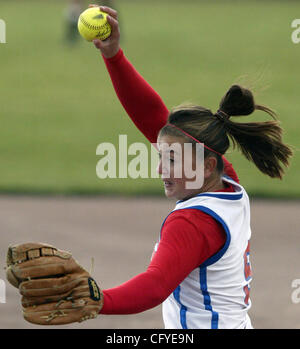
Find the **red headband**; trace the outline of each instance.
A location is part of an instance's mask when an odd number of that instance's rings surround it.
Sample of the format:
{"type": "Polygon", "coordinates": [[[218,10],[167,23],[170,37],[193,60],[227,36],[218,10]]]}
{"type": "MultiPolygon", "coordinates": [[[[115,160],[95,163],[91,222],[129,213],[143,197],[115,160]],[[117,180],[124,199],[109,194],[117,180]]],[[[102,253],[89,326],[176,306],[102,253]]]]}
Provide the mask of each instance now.
{"type": "Polygon", "coordinates": [[[202,144],[203,144],[204,147],[209,150],[217,154],[222,157],[223,155],[220,153],[207,146],[206,145],[195,138],[180,128],[172,124],[169,123],[164,126],[170,126],[178,130],[184,134],[188,137],[192,139],[196,142],[202,144]]]}

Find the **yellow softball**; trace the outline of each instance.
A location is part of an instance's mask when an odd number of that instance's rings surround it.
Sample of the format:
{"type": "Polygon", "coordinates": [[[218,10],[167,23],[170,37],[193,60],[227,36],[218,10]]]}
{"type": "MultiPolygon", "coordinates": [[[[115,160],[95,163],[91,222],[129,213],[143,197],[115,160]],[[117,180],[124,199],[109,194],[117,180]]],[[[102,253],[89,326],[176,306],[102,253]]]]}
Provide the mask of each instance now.
{"type": "Polygon", "coordinates": [[[81,13],[78,20],[78,30],[81,36],[88,41],[91,41],[95,39],[105,40],[107,38],[111,35],[111,27],[107,20],[107,14],[103,12],[97,7],[93,7],[88,9],[81,13]]]}

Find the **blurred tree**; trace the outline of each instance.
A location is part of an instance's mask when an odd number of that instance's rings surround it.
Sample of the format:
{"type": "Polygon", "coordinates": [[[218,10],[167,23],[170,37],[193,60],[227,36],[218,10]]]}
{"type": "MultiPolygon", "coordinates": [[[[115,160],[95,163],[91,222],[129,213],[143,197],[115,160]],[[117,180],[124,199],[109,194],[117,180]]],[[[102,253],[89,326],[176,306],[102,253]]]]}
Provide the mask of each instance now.
{"type": "Polygon", "coordinates": [[[85,8],[85,0],[68,0],[68,3],[64,13],[65,27],[65,37],[66,41],[70,44],[74,44],[77,40],[79,37],[77,26],[78,18],[80,14],[85,8]]]}

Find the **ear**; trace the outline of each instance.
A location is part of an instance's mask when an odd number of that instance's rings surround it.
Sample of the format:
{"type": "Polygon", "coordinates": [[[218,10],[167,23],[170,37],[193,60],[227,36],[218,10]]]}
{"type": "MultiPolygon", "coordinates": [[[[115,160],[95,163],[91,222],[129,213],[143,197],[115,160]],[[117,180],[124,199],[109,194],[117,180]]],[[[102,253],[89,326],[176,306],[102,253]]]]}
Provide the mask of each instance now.
{"type": "Polygon", "coordinates": [[[212,174],[215,170],[217,165],[217,159],[215,157],[209,156],[211,157],[207,157],[204,161],[204,179],[208,179],[212,174]]]}

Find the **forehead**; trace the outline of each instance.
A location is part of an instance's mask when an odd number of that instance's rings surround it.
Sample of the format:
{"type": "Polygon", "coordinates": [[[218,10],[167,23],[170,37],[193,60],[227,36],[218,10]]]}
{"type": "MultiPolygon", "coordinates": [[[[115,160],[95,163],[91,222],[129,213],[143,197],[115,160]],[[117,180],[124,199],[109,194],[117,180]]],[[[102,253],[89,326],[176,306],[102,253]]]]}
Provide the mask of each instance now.
{"type": "MultiPolygon", "coordinates": [[[[171,154],[178,154],[185,157],[189,155],[190,150],[191,152],[192,157],[194,157],[195,153],[195,149],[197,155],[199,153],[198,144],[196,144],[196,149],[194,146],[193,142],[191,142],[185,137],[176,136],[170,135],[161,135],[163,136],[158,136],[157,143],[157,147],[156,147],[159,153],[164,154],[164,153],[171,154]]],[[[204,148],[201,146],[199,151],[203,151],[204,148]]]]}
{"type": "Polygon", "coordinates": [[[163,144],[168,144],[169,146],[173,144],[178,144],[178,143],[182,145],[187,141],[182,137],[168,135],[164,135],[162,136],[158,136],[157,142],[158,148],[159,149],[161,148],[163,144]]]}

